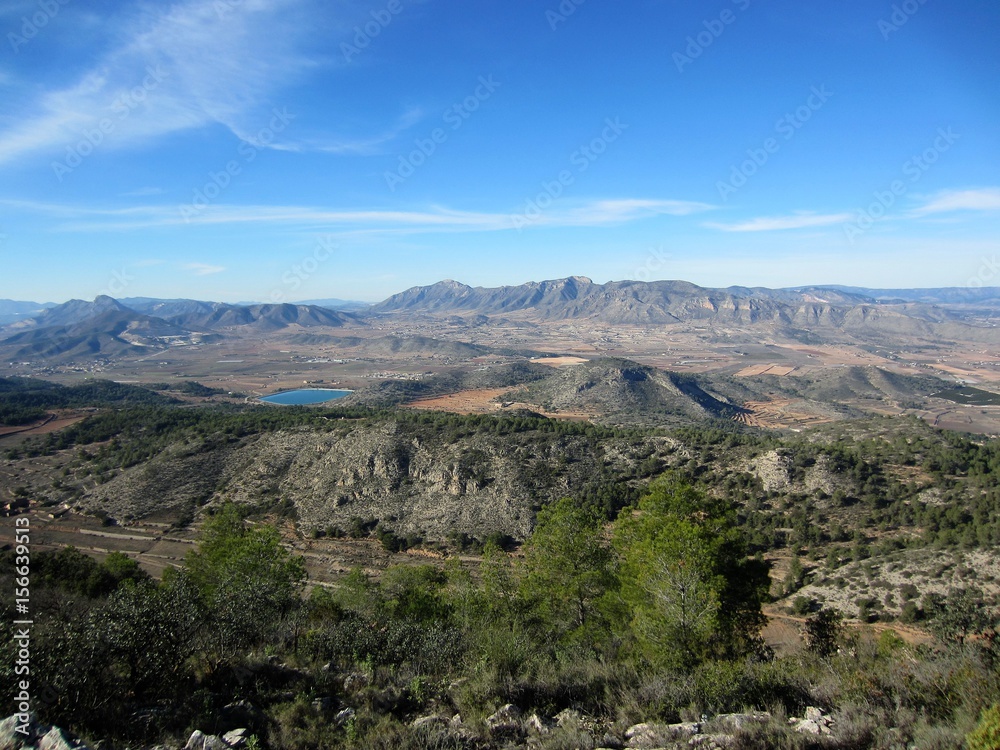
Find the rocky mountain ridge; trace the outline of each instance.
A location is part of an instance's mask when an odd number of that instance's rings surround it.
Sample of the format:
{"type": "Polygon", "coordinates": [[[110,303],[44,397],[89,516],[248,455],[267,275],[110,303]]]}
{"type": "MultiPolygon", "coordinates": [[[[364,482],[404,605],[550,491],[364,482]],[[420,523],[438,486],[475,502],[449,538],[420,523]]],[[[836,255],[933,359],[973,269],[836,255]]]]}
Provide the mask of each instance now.
{"type": "Polygon", "coordinates": [[[800,289],[777,289],[734,287],[713,290],[682,281],[615,281],[600,285],[585,277],[570,278],[494,288],[472,287],[450,280],[427,286],[411,288],[369,308],[371,315],[426,315],[431,316],[484,315],[536,322],[572,321],[626,325],[668,325],[682,323],[724,324],[796,334],[807,330],[811,335],[873,337],[899,335],[981,341],[1000,339],[1000,332],[990,326],[972,325],[965,317],[938,305],[907,301],[888,304],[866,295],[830,287],[807,287],[800,289]]]}

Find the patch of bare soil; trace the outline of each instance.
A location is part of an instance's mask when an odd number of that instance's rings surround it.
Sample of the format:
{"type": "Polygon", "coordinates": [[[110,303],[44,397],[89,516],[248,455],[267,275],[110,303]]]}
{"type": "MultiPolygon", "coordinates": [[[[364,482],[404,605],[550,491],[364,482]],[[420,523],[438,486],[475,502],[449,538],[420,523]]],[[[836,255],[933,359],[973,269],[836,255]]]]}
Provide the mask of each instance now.
{"type": "Polygon", "coordinates": [[[414,409],[440,411],[463,414],[501,413],[505,411],[528,410],[549,418],[573,421],[588,421],[596,417],[596,414],[589,412],[546,410],[536,404],[501,400],[502,395],[518,390],[518,386],[504,388],[486,389],[474,389],[436,397],[421,399],[407,403],[403,407],[414,409]]]}
{"type": "Polygon", "coordinates": [[[584,358],[569,356],[563,356],[559,357],[552,357],[531,359],[531,361],[536,363],[558,368],[569,366],[573,366],[586,363],[590,360],[584,358]]]}
{"type": "Polygon", "coordinates": [[[425,410],[442,411],[461,414],[469,414],[492,413],[498,411],[501,407],[501,403],[497,401],[499,397],[517,388],[515,387],[475,389],[434,397],[416,400],[406,404],[406,408],[425,410]]]}
{"type": "Polygon", "coordinates": [[[24,436],[42,435],[56,432],[82,420],[87,416],[82,414],[62,415],[51,414],[44,420],[35,424],[13,427],[0,427],[0,439],[13,435],[24,436]]]}

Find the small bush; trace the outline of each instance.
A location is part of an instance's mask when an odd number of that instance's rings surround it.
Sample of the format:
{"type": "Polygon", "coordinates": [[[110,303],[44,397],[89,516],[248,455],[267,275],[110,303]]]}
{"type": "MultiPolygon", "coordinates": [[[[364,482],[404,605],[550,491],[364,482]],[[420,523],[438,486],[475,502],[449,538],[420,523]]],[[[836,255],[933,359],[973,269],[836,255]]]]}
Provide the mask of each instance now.
{"type": "Polygon", "coordinates": [[[1000,750],[1000,704],[995,704],[990,708],[984,711],[977,727],[970,733],[966,739],[968,750],[1000,750]]]}

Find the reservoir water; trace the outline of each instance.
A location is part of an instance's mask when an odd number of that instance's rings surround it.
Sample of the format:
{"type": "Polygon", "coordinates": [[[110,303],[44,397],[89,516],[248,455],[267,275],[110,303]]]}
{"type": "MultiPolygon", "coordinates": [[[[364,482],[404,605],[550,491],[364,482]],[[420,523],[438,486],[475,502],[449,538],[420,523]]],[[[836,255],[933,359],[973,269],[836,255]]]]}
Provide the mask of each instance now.
{"type": "Polygon", "coordinates": [[[304,405],[321,403],[345,397],[354,391],[347,390],[325,389],[298,389],[274,394],[259,398],[263,402],[282,405],[304,405]]]}

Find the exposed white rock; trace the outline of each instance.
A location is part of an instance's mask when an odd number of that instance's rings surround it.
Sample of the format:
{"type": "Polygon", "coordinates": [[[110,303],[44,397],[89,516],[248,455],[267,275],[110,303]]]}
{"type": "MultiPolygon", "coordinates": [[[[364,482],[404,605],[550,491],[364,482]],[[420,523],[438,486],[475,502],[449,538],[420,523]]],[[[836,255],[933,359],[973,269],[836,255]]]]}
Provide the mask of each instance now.
{"type": "Polygon", "coordinates": [[[485,719],[485,723],[491,733],[495,734],[520,732],[521,726],[521,713],[520,709],[512,704],[506,704],[499,709],[493,714],[485,719]]]}

